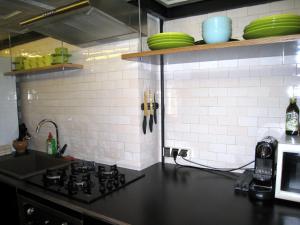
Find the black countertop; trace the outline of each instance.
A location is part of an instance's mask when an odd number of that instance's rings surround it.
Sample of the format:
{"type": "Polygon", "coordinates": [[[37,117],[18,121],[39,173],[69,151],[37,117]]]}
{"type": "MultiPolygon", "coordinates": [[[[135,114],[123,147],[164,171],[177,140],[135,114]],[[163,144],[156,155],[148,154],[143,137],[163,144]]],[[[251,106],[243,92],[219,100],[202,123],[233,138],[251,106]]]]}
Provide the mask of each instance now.
{"type": "Polygon", "coordinates": [[[180,168],[171,164],[162,165],[160,162],[142,171],[146,176],[122,189],[91,204],[81,203],[17,180],[0,175],[0,180],[15,186],[20,190],[30,193],[81,213],[90,216],[115,224],[150,225],[251,225],[300,225],[300,204],[290,203],[292,202],[277,201],[267,204],[262,204],[250,201],[247,196],[234,193],[233,187],[235,180],[235,176],[225,176],[204,171],[188,168],[180,168]]]}

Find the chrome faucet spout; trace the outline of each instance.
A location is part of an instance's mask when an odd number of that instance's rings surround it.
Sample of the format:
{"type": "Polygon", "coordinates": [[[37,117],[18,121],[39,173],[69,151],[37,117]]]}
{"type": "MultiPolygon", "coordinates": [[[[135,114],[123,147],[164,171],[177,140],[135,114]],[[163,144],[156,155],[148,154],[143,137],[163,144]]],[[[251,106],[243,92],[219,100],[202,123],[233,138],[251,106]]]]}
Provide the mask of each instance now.
{"type": "Polygon", "coordinates": [[[53,124],[56,130],[56,134],[57,148],[58,153],[60,149],[59,135],[58,128],[57,124],[53,121],[48,119],[44,119],[42,120],[38,123],[38,124],[36,128],[36,133],[39,133],[40,128],[46,123],[50,123],[53,124]]]}

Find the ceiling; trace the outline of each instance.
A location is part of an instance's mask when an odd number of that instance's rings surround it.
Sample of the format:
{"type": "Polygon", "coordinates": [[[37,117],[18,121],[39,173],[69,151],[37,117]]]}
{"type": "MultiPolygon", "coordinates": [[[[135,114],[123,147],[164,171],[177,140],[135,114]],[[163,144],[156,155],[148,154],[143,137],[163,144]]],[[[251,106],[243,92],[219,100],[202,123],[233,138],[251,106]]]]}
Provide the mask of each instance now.
{"type": "Polygon", "coordinates": [[[168,8],[177,6],[191,3],[205,1],[203,0],[155,0],[160,3],[166,7],[168,7],[168,8]]]}
{"type": "MultiPolygon", "coordinates": [[[[39,39],[44,36],[40,34],[33,32],[19,26],[19,22],[61,6],[76,2],[77,0],[0,0],[0,49],[7,48],[9,45],[8,36],[10,35],[12,38],[11,44],[14,45],[20,44],[34,40],[39,39]]],[[[279,1],[277,0],[140,0],[142,9],[149,13],[159,17],[163,20],[175,19],[189,16],[236,8],[245,6],[266,3],[266,2],[279,1]]],[[[137,5],[139,0],[121,0],[129,2],[132,4],[137,5]]],[[[97,0],[102,1],[104,0],[97,0]]]]}

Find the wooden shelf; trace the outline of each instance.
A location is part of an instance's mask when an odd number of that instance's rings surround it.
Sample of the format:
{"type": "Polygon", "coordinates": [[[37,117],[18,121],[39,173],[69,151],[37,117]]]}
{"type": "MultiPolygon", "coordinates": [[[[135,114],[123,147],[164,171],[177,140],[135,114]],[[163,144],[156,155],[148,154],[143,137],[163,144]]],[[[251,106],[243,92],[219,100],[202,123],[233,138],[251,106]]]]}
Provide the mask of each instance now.
{"type": "Polygon", "coordinates": [[[141,52],[135,53],[124,54],[121,56],[123,60],[133,60],[137,58],[144,57],[153,56],[164,55],[180,53],[184,53],[191,52],[208,50],[219,49],[228,48],[239,47],[250,46],[254,46],[279,43],[291,42],[300,40],[300,35],[298,34],[296,35],[279,36],[273,37],[263,38],[247,40],[235,41],[215,44],[211,44],[197,45],[185,47],[173,48],[160,50],[148,51],[141,52]]]}
{"type": "Polygon", "coordinates": [[[9,72],[4,73],[4,75],[9,76],[17,76],[22,75],[37,74],[48,73],[62,71],[73,70],[82,69],[83,67],[83,65],[67,63],[68,64],[57,64],[45,67],[37,68],[26,70],[15,71],[9,72]]]}

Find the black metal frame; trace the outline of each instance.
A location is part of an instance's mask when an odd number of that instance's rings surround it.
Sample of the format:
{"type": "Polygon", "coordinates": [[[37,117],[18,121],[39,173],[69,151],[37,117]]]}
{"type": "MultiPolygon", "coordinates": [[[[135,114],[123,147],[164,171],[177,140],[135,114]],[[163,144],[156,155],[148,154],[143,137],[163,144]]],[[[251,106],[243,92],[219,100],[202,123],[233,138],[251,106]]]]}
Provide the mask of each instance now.
{"type": "MultiPolygon", "coordinates": [[[[254,5],[272,2],[281,0],[204,0],[202,1],[179,5],[171,7],[167,7],[154,0],[141,0],[141,8],[146,11],[158,17],[163,20],[169,20],[181,18],[189,16],[198,15],[225,10],[237,8],[254,5]]],[[[131,3],[136,4],[137,0],[132,0],[131,3]]]]}
{"type": "Polygon", "coordinates": [[[41,34],[36,32],[29,32],[27,33],[14,36],[11,36],[9,40],[9,38],[2,41],[0,41],[0,50],[7,49],[11,47],[12,47],[23,44],[41,39],[47,37],[47,36],[41,34]]]}
{"type": "MultiPolygon", "coordinates": [[[[164,152],[165,142],[165,114],[164,95],[164,59],[164,55],[160,55],[160,72],[161,90],[161,156],[162,164],[166,163],[165,162],[164,152]]],[[[160,20],[160,32],[163,32],[163,28],[164,22],[163,20],[160,20]]]]}

